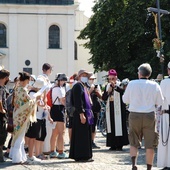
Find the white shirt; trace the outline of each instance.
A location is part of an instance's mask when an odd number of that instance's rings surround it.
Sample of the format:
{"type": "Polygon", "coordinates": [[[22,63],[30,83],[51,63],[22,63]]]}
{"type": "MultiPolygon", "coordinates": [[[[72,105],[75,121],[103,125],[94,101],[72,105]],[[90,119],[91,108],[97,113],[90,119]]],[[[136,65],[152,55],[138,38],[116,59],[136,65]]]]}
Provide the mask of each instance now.
{"type": "Polygon", "coordinates": [[[162,105],[163,101],[163,97],[160,86],[155,82],[150,80],[144,79],[138,79],[140,80],[136,80],[130,81],[127,87],[123,96],[123,102],[127,104],[129,104],[129,111],[134,112],[148,113],[154,111],[155,111],[155,105],[162,105]]]}
{"type": "Polygon", "coordinates": [[[162,106],[162,110],[169,110],[169,106],[167,105],[170,105],[170,78],[169,78],[162,80],[160,85],[162,92],[162,93],[164,97],[164,102],[162,106]]]}
{"type": "MultiPolygon", "coordinates": [[[[44,108],[40,106],[37,106],[36,118],[42,120],[46,115],[47,114],[43,115],[44,109],[44,108]]],[[[31,99],[35,98],[34,97],[33,94],[34,96],[35,92],[30,92],[29,94],[31,99]]],[[[42,102],[44,101],[39,101],[42,102]]]]}
{"type": "Polygon", "coordinates": [[[48,85],[48,88],[46,88],[47,93],[48,92],[52,86],[52,85],[47,75],[45,74],[41,74],[43,75],[40,75],[36,78],[43,77],[44,79],[45,85],[48,85]]]}
{"type": "Polygon", "coordinates": [[[56,101],[57,96],[59,99],[65,97],[66,91],[65,87],[54,87],[52,90],[52,100],[54,103],[54,105],[61,105],[61,104],[58,99],[56,101]]]}

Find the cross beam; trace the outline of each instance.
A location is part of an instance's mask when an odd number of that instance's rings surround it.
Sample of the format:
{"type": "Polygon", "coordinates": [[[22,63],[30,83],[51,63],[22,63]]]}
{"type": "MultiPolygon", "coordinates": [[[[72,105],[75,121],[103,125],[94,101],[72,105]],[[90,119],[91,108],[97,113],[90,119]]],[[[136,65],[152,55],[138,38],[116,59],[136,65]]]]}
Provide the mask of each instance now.
{"type": "MultiPolygon", "coordinates": [[[[148,12],[153,12],[158,13],[158,8],[149,7],[147,8],[148,12]]],[[[160,14],[164,14],[169,15],[170,13],[169,11],[160,9],[160,14]]]]}

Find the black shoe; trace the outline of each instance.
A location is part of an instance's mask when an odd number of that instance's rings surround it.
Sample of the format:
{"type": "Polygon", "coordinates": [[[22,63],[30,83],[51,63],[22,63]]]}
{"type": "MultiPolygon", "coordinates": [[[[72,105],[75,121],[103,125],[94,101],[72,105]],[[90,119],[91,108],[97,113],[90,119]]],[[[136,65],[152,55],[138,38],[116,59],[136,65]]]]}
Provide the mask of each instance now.
{"type": "Polygon", "coordinates": [[[99,149],[101,148],[94,143],[92,143],[92,149],[99,149]]]}
{"type": "Polygon", "coordinates": [[[118,147],[117,146],[116,151],[123,151],[122,147],[118,147]]]}
{"type": "Polygon", "coordinates": [[[4,157],[9,158],[9,153],[5,152],[4,155],[4,157]]]}
{"type": "Polygon", "coordinates": [[[117,148],[115,147],[110,147],[109,150],[114,151],[116,151],[117,148]]]}
{"type": "Polygon", "coordinates": [[[75,159],[76,162],[91,162],[95,161],[91,158],[89,159],[75,159]]]}
{"type": "Polygon", "coordinates": [[[170,167],[165,167],[161,170],[170,170],[170,167]]]}
{"type": "Polygon", "coordinates": [[[133,166],[132,170],[137,170],[137,167],[135,166],[133,166]]]}
{"type": "Polygon", "coordinates": [[[84,161],[86,162],[91,162],[95,161],[91,158],[86,160],[84,161]]]}

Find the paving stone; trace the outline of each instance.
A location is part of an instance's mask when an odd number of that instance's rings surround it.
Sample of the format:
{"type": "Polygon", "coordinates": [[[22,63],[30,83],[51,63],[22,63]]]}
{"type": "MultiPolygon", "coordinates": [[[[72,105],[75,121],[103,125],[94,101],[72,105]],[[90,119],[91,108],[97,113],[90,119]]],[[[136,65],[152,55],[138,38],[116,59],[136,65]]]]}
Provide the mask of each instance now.
{"type": "MultiPolygon", "coordinates": [[[[131,170],[131,161],[129,153],[129,145],[124,147],[122,151],[110,151],[108,150],[109,148],[105,146],[106,142],[106,137],[105,139],[99,131],[98,131],[96,135],[95,143],[102,148],[98,149],[94,149],[93,152],[93,156],[94,162],[83,163],[75,162],[74,160],[68,159],[58,159],[56,158],[47,160],[43,160],[42,163],[31,165],[13,165],[10,159],[9,159],[4,163],[0,163],[0,169],[9,170],[131,170]]],[[[138,170],[146,170],[145,159],[145,150],[142,146],[142,149],[139,149],[138,166],[138,170]]],[[[69,151],[69,146],[68,133],[66,133],[65,140],[65,149],[69,151]]],[[[153,170],[159,170],[156,166],[156,153],[155,156],[154,165],[152,169],[153,170]]]]}

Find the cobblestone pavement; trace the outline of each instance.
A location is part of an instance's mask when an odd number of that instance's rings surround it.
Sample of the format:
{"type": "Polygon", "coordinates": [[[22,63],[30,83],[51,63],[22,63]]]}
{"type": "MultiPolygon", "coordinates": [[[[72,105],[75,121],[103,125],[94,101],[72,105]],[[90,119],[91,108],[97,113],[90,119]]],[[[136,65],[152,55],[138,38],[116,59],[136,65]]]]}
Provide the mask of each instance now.
{"type": "MultiPolygon", "coordinates": [[[[109,152],[108,147],[105,146],[106,140],[101,134],[100,132],[97,132],[95,143],[102,148],[98,149],[94,149],[93,152],[93,156],[94,162],[82,163],[78,163],[71,159],[60,159],[54,158],[56,159],[43,160],[41,163],[32,165],[13,165],[10,159],[7,159],[5,163],[0,163],[0,169],[13,170],[131,170],[131,162],[129,154],[129,145],[123,148],[123,151],[110,151],[109,152]]],[[[139,150],[138,165],[138,170],[146,170],[145,159],[145,150],[143,148],[139,150]]],[[[68,133],[66,133],[65,148],[67,150],[69,149],[68,140],[68,133]]],[[[156,154],[155,157],[153,169],[154,170],[159,170],[156,166],[156,154]]]]}

